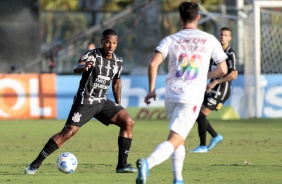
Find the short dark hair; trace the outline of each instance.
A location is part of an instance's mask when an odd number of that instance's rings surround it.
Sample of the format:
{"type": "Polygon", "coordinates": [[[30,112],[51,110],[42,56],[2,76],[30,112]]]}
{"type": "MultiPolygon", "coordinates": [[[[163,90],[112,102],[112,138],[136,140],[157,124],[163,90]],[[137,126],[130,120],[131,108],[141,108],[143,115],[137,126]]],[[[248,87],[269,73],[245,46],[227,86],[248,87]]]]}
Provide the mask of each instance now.
{"type": "Polygon", "coordinates": [[[196,19],[198,15],[199,7],[197,3],[189,2],[182,2],[179,6],[179,11],[180,15],[183,20],[184,24],[187,23],[191,22],[195,20],[196,20],[196,19]]]}
{"type": "Polygon", "coordinates": [[[223,27],[219,30],[222,31],[230,31],[228,32],[232,33],[232,30],[228,27],[223,27]]]}
{"type": "Polygon", "coordinates": [[[102,33],[103,37],[103,39],[107,37],[108,36],[112,35],[117,36],[117,32],[116,34],[115,30],[111,29],[107,29],[103,31],[105,32],[102,33]]]}

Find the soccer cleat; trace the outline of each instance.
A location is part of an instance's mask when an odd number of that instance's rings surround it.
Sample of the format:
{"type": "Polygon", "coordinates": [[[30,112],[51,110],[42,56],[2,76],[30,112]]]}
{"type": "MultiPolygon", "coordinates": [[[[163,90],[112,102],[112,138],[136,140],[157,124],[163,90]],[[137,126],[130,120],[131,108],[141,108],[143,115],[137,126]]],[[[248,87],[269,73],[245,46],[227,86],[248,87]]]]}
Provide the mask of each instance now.
{"type": "Polygon", "coordinates": [[[175,179],[173,182],[173,184],[184,184],[184,180],[179,180],[175,179]]]}
{"type": "Polygon", "coordinates": [[[209,149],[207,150],[209,150],[213,149],[216,145],[217,144],[221,142],[222,142],[223,138],[219,133],[217,136],[212,138],[210,143],[207,148],[209,149]]]}
{"type": "Polygon", "coordinates": [[[25,170],[25,174],[33,174],[38,170],[39,166],[30,164],[25,170]]]}
{"type": "Polygon", "coordinates": [[[122,168],[116,169],[116,173],[137,173],[138,172],[137,169],[134,168],[130,165],[132,164],[130,164],[126,165],[126,166],[122,168]]]}
{"type": "Polygon", "coordinates": [[[139,159],[136,162],[137,167],[138,171],[138,175],[136,179],[136,184],[146,184],[146,178],[149,174],[148,163],[146,159],[141,159],[143,158],[139,159]]]}
{"type": "Polygon", "coordinates": [[[199,146],[194,149],[189,152],[191,153],[204,153],[208,152],[208,150],[207,146],[203,146],[201,145],[199,146]]]}

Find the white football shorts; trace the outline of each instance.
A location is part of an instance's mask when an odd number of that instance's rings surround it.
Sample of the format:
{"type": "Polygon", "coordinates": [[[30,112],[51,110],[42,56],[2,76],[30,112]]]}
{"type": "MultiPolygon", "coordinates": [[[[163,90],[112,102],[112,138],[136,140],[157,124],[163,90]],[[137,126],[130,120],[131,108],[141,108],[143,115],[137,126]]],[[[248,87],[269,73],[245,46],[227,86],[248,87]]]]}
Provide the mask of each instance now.
{"type": "Polygon", "coordinates": [[[173,102],[167,102],[166,100],[165,105],[167,116],[167,117],[170,123],[169,126],[170,129],[178,134],[185,140],[191,130],[199,114],[200,110],[200,106],[198,106],[190,104],[179,103],[173,102]]]}

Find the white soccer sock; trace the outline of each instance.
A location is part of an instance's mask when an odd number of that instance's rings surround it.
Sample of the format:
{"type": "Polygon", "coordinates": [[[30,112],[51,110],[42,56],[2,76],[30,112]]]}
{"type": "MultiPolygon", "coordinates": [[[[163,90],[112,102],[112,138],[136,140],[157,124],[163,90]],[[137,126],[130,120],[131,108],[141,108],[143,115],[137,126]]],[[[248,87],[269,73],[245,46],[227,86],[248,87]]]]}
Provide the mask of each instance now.
{"type": "Polygon", "coordinates": [[[151,155],[147,158],[148,166],[149,164],[149,169],[150,169],[155,166],[161,163],[169,158],[174,151],[174,145],[167,141],[164,142],[158,145],[151,155]]]}
{"type": "Polygon", "coordinates": [[[172,168],[174,179],[181,180],[183,180],[182,173],[184,160],[185,158],[185,149],[184,145],[180,145],[174,152],[171,157],[172,161],[172,168]]]}

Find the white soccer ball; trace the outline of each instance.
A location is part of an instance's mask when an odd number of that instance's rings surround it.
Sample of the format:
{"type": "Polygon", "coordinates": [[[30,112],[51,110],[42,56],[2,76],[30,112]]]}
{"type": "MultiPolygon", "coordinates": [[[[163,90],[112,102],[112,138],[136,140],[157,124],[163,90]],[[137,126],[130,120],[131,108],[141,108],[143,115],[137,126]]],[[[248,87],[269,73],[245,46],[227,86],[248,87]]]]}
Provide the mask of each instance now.
{"type": "Polygon", "coordinates": [[[63,173],[68,174],[74,172],[77,167],[78,162],[77,161],[76,157],[71,153],[67,152],[66,152],[62,153],[62,154],[58,156],[56,163],[57,164],[57,168],[63,173]]]}

